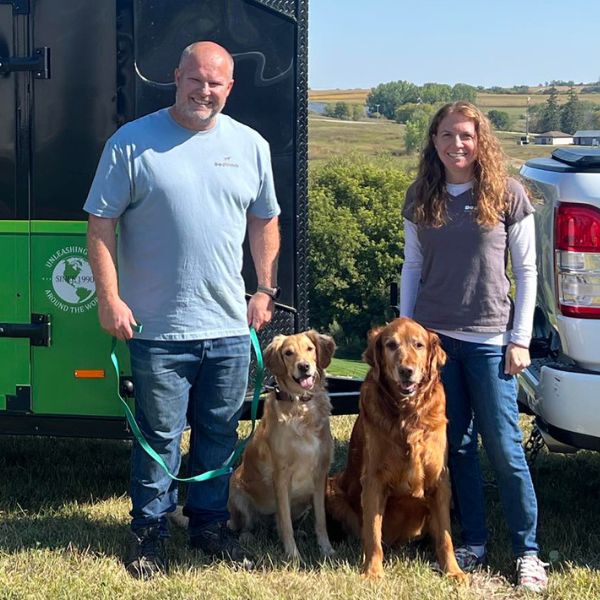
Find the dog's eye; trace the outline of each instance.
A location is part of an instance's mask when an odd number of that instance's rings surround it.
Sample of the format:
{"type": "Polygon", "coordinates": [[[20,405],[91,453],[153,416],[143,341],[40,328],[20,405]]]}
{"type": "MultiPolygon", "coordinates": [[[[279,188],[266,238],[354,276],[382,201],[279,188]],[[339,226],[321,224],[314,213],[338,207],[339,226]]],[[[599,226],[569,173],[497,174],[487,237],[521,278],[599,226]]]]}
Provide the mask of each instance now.
{"type": "Polygon", "coordinates": [[[295,352],[291,349],[287,349],[284,353],[285,356],[292,356],[294,353],[295,352]]]}
{"type": "Polygon", "coordinates": [[[420,342],[421,341],[417,341],[415,342],[414,343],[414,347],[417,349],[421,349],[425,347],[424,343],[420,342]]]}
{"type": "Polygon", "coordinates": [[[390,340],[386,342],[386,348],[393,351],[397,349],[398,347],[398,343],[394,340],[390,340]]]}
{"type": "Polygon", "coordinates": [[[308,346],[306,350],[309,352],[313,352],[315,349],[314,347],[310,346],[309,348],[308,346]]]}

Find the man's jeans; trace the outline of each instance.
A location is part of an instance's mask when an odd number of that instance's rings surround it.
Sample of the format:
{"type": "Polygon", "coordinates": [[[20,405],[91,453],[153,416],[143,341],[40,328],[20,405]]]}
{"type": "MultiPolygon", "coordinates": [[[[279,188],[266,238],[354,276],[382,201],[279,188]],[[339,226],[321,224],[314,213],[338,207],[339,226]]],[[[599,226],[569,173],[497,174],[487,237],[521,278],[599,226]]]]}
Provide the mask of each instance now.
{"type": "Polygon", "coordinates": [[[516,557],[537,552],[539,548],[536,541],[537,513],[537,500],[523,449],[517,402],[517,386],[516,377],[504,374],[504,359],[505,347],[461,341],[441,335],[442,346],[449,357],[441,375],[447,398],[449,465],[455,507],[462,529],[463,544],[480,545],[486,543],[488,535],[485,520],[485,507],[482,478],[477,447],[479,433],[496,477],[502,506],[511,535],[513,551],[516,557]]]}
{"type": "MultiPolygon", "coordinates": [[[[230,455],[237,440],[236,431],[247,385],[250,356],[250,336],[238,336],[196,341],[153,341],[133,339],[129,343],[135,392],[136,419],[144,436],[153,449],[161,456],[173,474],[177,474],[181,463],[180,442],[187,421],[191,429],[188,474],[192,476],[220,467],[230,455]]],[[[131,466],[132,531],[158,523],[164,536],[169,535],[166,514],[174,510],[177,504],[177,482],[172,481],[158,464],[134,441],[131,466]]],[[[184,512],[190,519],[189,527],[190,535],[194,535],[208,523],[225,521],[230,517],[227,508],[229,476],[220,476],[207,481],[190,483],[184,512]]]]}

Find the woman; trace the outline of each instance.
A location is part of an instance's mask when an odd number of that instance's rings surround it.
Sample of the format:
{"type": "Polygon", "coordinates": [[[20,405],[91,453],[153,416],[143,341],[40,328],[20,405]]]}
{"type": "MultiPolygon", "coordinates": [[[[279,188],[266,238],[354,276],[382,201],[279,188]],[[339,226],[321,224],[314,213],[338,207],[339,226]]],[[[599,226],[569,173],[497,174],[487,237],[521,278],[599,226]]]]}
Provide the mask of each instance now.
{"type": "Polygon", "coordinates": [[[488,534],[485,522],[483,485],[477,449],[478,433],[493,467],[517,562],[517,585],[539,593],[547,587],[546,565],[537,556],[539,549],[536,539],[537,501],[523,450],[518,420],[516,374],[530,364],[529,350],[536,290],[535,243],[533,209],[522,186],[507,175],[499,143],[492,133],[490,123],[477,107],[464,101],[444,105],[432,119],[416,182],[408,189],[403,214],[405,221],[405,256],[401,284],[401,315],[411,317],[439,334],[448,359],[442,375],[447,397],[449,464],[455,508],[461,525],[463,542],[455,551],[461,569],[469,572],[485,562],[488,534]],[[509,296],[510,284],[505,267],[509,253],[516,284],[515,303],[509,296]]]}

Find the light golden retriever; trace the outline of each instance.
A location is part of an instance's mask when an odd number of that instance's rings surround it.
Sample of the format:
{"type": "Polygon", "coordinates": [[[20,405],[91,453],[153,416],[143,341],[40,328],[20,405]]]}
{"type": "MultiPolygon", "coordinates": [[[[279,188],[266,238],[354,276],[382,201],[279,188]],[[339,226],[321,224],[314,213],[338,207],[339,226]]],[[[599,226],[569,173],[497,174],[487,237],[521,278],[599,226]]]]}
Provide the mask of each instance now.
{"type": "Polygon", "coordinates": [[[462,582],[467,578],[457,564],[451,538],[449,509],[451,494],[446,463],[447,455],[445,397],[440,378],[440,370],[446,359],[437,335],[426,330],[411,319],[399,318],[384,327],[372,329],[363,358],[371,367],[361,388],[359,415],[352,431],[345,470],[328,481],[326,505],[329,516],[343,526],[345,530],[363,539],[363,575],[371,579],[383,576],[383,555],[382,542],[391,545],[429,533],[433,538],[438,561],[442,571],[462,582]]]}
{"type": "Polygon", "coordinates": [[[276,378],[277,388],[270,392],[265,402],[263,415],[253,437],[246,448],[240,465],[232,475],[228,507],[231,516],[229,525],[234,531],[251,529],[258,516],[275,514],[279,533],[286,554],[290,559],[299,560],[300,556],[294,537],[292,521],[303,514],[312,503],[314,509],[315,531],[319,546],[324,556],[334,553],[327,534],[325,518],[324,498],[327,475],[332,458],[333,446],[329,421],[331,406],[324,384],[324,369],[330,364],[335,348],[334,339],[311,330],[300,334],[275,337],[265,351],[265,365],[276,378]]]}

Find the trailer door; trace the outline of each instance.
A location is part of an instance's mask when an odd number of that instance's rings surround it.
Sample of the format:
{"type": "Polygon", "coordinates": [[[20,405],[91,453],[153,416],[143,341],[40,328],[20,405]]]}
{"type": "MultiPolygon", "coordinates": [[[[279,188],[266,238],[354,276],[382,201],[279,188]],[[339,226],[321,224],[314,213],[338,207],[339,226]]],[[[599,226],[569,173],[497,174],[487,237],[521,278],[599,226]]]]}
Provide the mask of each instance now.
{"type": "Polygon", "coordinates": [[[51,72],[48,79],[34,81],[31,127],[31,299],[34,312],[51,315],[52,327],[51,347],[32,347],[32,407],[35,414],[86,418],[121,417],[123,413],[117,397],[118,383],[110,361],[111,338],[100,330],[97,315],[97,302],[94,282],[88,259],[86,242],[87,216],[82,209],[105,141],[118,127],[117,104],[117,3],[94,0],[37,0],[31,4],[34,46],[50,48],[51,72]]]}
{"type": "Polygon", "coordinates": [[[30,341],[27,336],[31,321],[29,278],[29,255],[30,251],[27,160],[28,148],[28,138],[26,126],[29,110],[29,97],[27,93],[31,72],[27,70],[27,60],[29,56],[28,31],[28,15],[22,13],[17,3],[3,1],[0,5],[0,410],[12,412],[26,411],[30,404],[30,341]]]}

